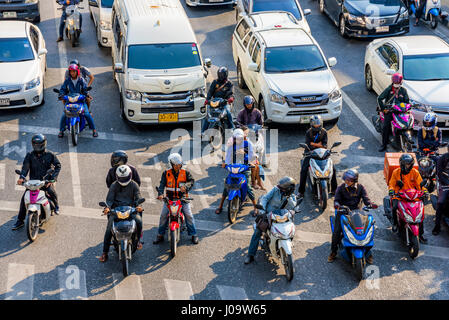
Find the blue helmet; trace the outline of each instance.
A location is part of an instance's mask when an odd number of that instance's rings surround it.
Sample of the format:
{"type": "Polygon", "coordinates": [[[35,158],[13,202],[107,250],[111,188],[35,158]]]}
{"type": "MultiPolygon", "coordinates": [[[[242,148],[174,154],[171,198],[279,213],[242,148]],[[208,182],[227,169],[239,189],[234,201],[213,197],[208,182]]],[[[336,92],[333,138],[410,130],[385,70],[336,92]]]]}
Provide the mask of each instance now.
{"type": "Polygon", "coordinates": [[[345,171],[342,177],[342,178],[344,181],[348,180],[353,182],[355,183],[359,182],[358,181],[359,174],[357,170],[353,169],[348,169],[350,170],[345,171]]]}
{"type": "Polygon", "coordinates": [[[248,105],[249,105],[253,106],[255,101],[253,97],[249,95],[248,95],[244,97],[243,102],[245,106],[248,105]]]}
{"type": "Polygon", "coordinates": [[[428,112],[430,113],[426,113],[423,119],[423,126],[425,130],[429,130],[429,131],[434,129],[437,123],[437,117],[435,113],[434,113],[428,112]]]}

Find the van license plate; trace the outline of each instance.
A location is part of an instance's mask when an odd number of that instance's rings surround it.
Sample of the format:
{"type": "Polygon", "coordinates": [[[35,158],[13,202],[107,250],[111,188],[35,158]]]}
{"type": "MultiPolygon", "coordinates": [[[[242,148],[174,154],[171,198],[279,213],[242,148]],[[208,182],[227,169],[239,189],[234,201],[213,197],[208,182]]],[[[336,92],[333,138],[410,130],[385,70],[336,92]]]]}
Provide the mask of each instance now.
{"type": "Polygon", "coordinates": [[[0,97],[0,105],[3,106],[9,106],[10,104],[10,100],[9,98],[5,98],[1,99],[0,97]]]}
{"type": "Polygon", "coordinates": [[[310,116],[304,116],[300,118],[300,123],[310,123],[310,116]]]}
{"type": "Polygon", "coordinates": [[[178,113],[160,113],[159,116],[159,122],[178,122],[178,113]]]}
{"type": "Polygon", "coordinates": [[[389,32],[389,26],[379,26],[381,27],[376,27],[376,32],[389,32]]]}
{"type": "Polygon", "coordinates": [[[3,12],[3,18],[17,18],[17,13],[15,12],[3,12]]]}

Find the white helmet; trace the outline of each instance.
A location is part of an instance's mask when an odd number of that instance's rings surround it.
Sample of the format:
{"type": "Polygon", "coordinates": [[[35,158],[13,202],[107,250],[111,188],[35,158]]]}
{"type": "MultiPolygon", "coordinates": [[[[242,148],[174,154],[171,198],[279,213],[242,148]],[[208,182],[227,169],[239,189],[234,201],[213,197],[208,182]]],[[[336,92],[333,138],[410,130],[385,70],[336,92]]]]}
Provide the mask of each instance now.
{"type": "Polygon", "coordinates": [[[116,170],[116,179],[119,184],[123,186],[126,186],[131,182],[132,178],[132,172],[129,166],[127,165],[120,165],[116,170]]]}
{"type": "Polygon", "coordinates": [[[178,153],[173,153],[168,156],[168,161],[171,165],[173,167],[175,165],[182,165],[183,163],[183,161],[181,155],[178,153]]]}
{"type": "Polygon", "coordinates": [[[242,129],[238,128],[234,130],[233,133],[233,137],[236,138],[241,138],[243,139],[244,137],[244,133],[242,129]]]}

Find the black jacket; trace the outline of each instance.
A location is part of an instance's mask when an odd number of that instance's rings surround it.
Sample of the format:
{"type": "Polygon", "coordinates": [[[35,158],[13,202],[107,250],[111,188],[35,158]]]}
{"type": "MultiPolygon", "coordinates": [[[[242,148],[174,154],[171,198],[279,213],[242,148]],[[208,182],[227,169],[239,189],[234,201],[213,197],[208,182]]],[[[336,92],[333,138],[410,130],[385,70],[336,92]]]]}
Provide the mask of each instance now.
{"type": "Polygon", "coordinates": [[[27,154],[23,162],[21,173],[21,178],[25,179],[29,172],[30,176],[30,180],[42,180],[46,174],[48,170],[54,168],[54,172],[52,176],[47,179],[56,181],[61,169],[61,164],[55,154],[49,151],[47,151],[42,154],[38,156],[33,150],[27,154]]]}
{"type": "Polygon", "coordinates": [[[218,83],[218,80],[214,80],[211,84],[207,95],[207,100],[209,100],[212,98],[221,98],[226,99],[230,98],[233,94],[233,84],[228,80],[227,80],[225,85],[219,90],[218,90],[223,84],[218,83]]]}
{"type": "Polygon", "coordinates": [[[114,208],[120,206],[136,206],[137,200],[141,198],[140,188],[133,180],[126,186],[121,186],[116,180],[109,189],[106,200],[107,205],[111,208],[114,208]]]}
{"type": "MultiPolygon", "coordinates": [[[[166,178],[167,172],[169,170],[167,170],[162,173],[160,184],[158,190],[158,196],[163,195],[167,182],[166,178]]],[[[192,188],[195,180],[194,179],[190,172],[186,170],[186,188],[187,194],[192,188]]],[[[174,200],[172,198],[172,192],[167,192],[167,196],[170,200],[174,200]]],[[[175,171],[173,170],[173,174],[175,177],[175,179],[177,179],[177,175],[175,171]]],[[[183,196],[182,192],[179,192],[179,193],[180,198],[184,197],[183,196]]],[[[172,169],[168,169],[170,170],[172,170],[172,169]]]]}
{"type": "MultiPolygon", "coordinates": [[[[106,184],[108,188],[116,181],[116,176],[115,174],[117,167],[111,167],[108,172],[106,179],[106,184]]],[[[136,168],[134,166],[127,164],[130,168],[132,172],[132,180],[135,181],[138,185],[140,188],[141,182],[140,177],[138,173],[136,168]]]]}
{"type": "Polygon", "coordinates": [[[313,150],[317,148],[311,145],[311,142],[317,143],[321,142],[324,148],[327,148],[328,138],[327,132],[323,127],[320,132],[316,134],[314,134],[311,128],[306,131],[306,135],[305,142],[308,146],[309,150],[313,150]]]}
{"type": "Polygon", "coordinates": [[[346,187],[345,182],[337,188],[334,200],[335,204],[343,205],[349,207],[352,211],[358,208],[362,199],[365,205],[370,205],[371,203],[370,199],[368,198],[367,193],[365,187],[358,183],[356,187],[346,187]]]}
{"type": "Polygon", "coordinates": [[[379,95],[377,99],[379,107],[384,111],[385,107],[390,105],[394,103],[398,104],[399,103],[410,103],[409,97],[406,89],[402,87],[400,87],[398,92],[396,92],[397,94],[395,95],[392,90],[394,85],[390,85],[379,95]]]}
{"type": "Polygon", "coordinates": [[[440,186],[449,186],[449,153],[445,153],[438,158],[437,165],[437,175],[439,180],[440,186]]]}

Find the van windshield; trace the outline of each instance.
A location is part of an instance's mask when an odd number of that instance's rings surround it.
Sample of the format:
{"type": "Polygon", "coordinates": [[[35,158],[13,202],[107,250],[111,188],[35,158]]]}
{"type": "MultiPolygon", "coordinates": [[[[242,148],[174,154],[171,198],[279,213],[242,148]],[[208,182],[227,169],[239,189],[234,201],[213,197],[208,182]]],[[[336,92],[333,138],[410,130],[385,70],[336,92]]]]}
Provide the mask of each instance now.
{"type": "Polygon", "coordinates": [[[129,46],[128,53],[128,68],[152,70],[155,69],[171,69],[192,67],[201,65],[198,49],[196,43],[180,43],[178,44],[156,44],[134,45],[129,46]]]}

